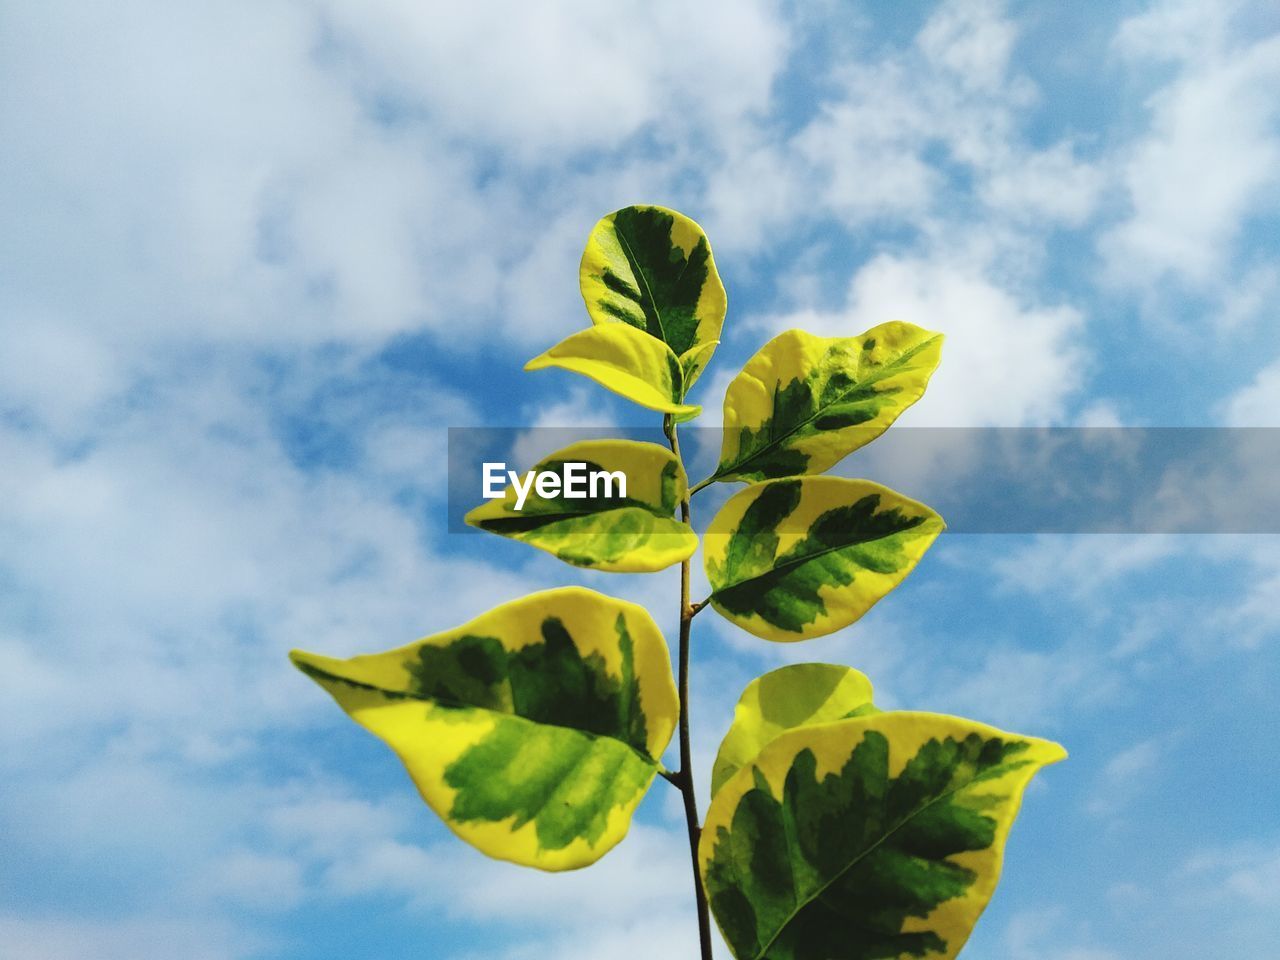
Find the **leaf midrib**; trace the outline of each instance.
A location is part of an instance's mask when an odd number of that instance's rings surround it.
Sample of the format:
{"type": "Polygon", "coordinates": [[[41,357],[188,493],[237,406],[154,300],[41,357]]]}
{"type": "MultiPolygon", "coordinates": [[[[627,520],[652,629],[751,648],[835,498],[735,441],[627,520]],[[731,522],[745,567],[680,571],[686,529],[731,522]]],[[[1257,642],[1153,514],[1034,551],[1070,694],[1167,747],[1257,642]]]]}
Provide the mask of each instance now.
{"type": "MultiPolygon", "coordinates": [[[[940,338],[939,334],[933,336],[898,356],[891,364],[883,366],[872,376],[859,382],[840,395],[838,399],[817,408],[813,414],[799,422],[779,437],[774,438],[745,458],[730,465],[727,471],[719,466],[711,479],[716,479],[731,473],[740,472],[742,467],[776,448],[793,435],[817,419],[828,410],[844,402],[845,398],[858,389],[873,385],[891,375],[921,351],[940,338]]],[[[776,407],[777,386],[775,383],[775,409],[776,407]]],[[[852,429],[856,429],[862,425],[855,425],[852,429]]]]}
{"type": "Polygon", "coordinates": [[[654,315],[662,335],[661,340],[670,347],[658,302],[652,291],[647,278],[623,231],[614,220],[614,230],[622,246],[633,272],[643,286],[643,295],[647,297],[652,306],[654,315]]]}
{"type": "Polygon", "coordinates": [[[883,535],[867,535],[835,546],[827,547],[804,556],[789,559],[772,567],[767,571],[743,579],[714,590],[713,596],[727,590],[736,588],[753,581],[787,571],[833,552],[866,543],[881,540],[917,529],[929,520],[929,515],[920,518],[920,523],[883,535]]]}
{"type": "Polygon", "coordinates": [[[389,690],[380,686],[338,675],[308,663],[307,670],[331,681],[381,694],[392,700],[412,700],[420,703],[439,704],[453,708],[478,711],[500,717],[539,726],[570,731],[591,739],[610,739],[631,750],[646,763],[656,768],[661,768],[660,762],[626,741],[610,734],[601,734],[562,724],[537,721],[516,713],[502,711],[446,697],[426,697],[407,691],[389,690]]]}
{"type": "MultiPolygon", "coordinates": [[[[825,891],[865,858],[885,843],[908,823],[935,804],[948,799],[970,786],[979,778],[975,775],[956,788],[939,795],[915,810],[863,851],[816,889],[812,895],[790,912],[774,933],[751,960],[766,960],[765,955],[799,913],[823,895],[825,891]]],[[[788,840],[788,847],[790,852],[790,844],[788,840]]]]}

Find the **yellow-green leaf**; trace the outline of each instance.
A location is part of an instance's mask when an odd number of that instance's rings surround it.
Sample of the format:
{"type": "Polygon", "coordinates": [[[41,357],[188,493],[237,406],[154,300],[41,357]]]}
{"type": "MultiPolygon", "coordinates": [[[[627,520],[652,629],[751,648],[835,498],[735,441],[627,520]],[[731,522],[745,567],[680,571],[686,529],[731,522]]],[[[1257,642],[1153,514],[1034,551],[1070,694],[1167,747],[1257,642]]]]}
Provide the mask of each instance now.
{"type": "Polygon", "coordinates": [[[584,375],[610,390],[644,407],[688,419],[701,412],[700,406],[683,404],[684,376],[679,360],[667,345],[636,328],[622,323],[590,327],[578,332],[525,364],[526,371],[555,367],[584,375]]]}
{"type": "Polygon", "coordinates": [[[725,392],[721,458],[713,480],[757,480],[824,472],[851,452],[879,436],[922,395],[940,359],[943,336],[901,321],[882,324],[856,337],[823,338],[795,329],[776,336],[751,358],[725,392]]]}
{"type": "Polygon", "coordinates": [[[692,348],[680,357],[686,393],[705,368],[719,343],[718,339],[692,348]]]}
{"type": "Polygon", "coordinates": [[[578,587],[544,591],[500,606],[463,625],[390,651],[343,660],[297,651],[290,653],[294,664],[323,687],[354,720],[387,743],[401,759],[425,801],[459,837],[490,856],[548,870],[572,869],[592,863],[623,839],[635,809],[651,783],[678,717],[678,702],[666,644],[651,616],[640,606],[578,587]]]}
{"type": "Polygon", "coordinates": [[[684,390],[695,382],[720,336],[727,306],[726,293],[718,274],[707,237],[698,224],[682,214],[659,206],[640,205],[623,208],[601,219],[592,230],[580,264],[580,288],[590,316],[595,324],[625,323],[669,345],[686,371],[684,390]]]}
{"type": "Polygon", "coordinates": [[[872,685],[865,675],[849,667],[819,663],[803,663],[784,666],[752,681],[745,689],[735,708],[733,722],[720,747],[712,770],[712,791],[713,797],[728,779],[778,736],[791,729],[865,715],[876,710],[872,702],[872,685]]]}
{"type": "Polygon", "coordinates": [[[550,455],[534,467],[535,473],[553,472],[562,478],[555,495],[544,499],[531,486],[522,504],[514,485],[508,485],[504,499],[492,500],[469,512],[464,520],[472,526],[528,543],[574,565],[614,572],[654,572],[689,558],[699,543],[692,529],[672,516],[687,489],[687,478],[677,456],[658,444],[621,440],[601,440],[579,442],[550,455]],[[587,494],[580,497],[567,496],[566,474],[576,478],[573,491],[587,494]],[[618,496],[624,483],[626,496],[618,496]]]}
{"type": "Polygon", "coordinates": [[[753,484],[732,497],[715,516],[704,536],[704,565],[712,588],[711,603],[723,616],[759,637],[780,642],[826,635],[855,621],[903,580],[946,525],[932,509],[871,481],[826,477],[806,477],[753,484]]]}
{"type": "Polygon", "coordinates": [[[1027,783],[1039,769],[1066,757],[1058,744],[1009,734],[971,721],[929,713],[889,712],[796,729],[777,736],[753,761],[730,778],[712,800],[699,847],[699,863],[710,905],[727,943],[738,960],[879,960],[914,957],[947,960],[956,956],[991,897],[999,877],[1005,843],[1027,783]]]}

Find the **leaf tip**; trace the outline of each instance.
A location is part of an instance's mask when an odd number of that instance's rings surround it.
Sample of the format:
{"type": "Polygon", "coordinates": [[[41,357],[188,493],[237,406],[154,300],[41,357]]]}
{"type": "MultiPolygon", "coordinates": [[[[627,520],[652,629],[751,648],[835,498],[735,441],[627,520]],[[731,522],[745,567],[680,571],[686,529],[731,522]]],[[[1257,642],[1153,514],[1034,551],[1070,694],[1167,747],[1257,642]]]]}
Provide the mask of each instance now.
{"type": "Polygon", "coordinates": [[[523,371],[534,371],[545,368],[551,364],[551,360],[547,351],[532,358],[523,365],[523,371]]]}
{"type": "Polygon", "coordinates": [[[1069,754],[1064,746],[1054,741],[1044,740],[1042,748],[1045,766],[1061,762],[1069,758],[1069,754]]]}
{"type": "Polygon", "coordinates": [[[291,649],[288,654],[289,659],[293,666],[308,677],[318,682],[329,673],[336,661],[332,658],[298,649],[291,649]]]}

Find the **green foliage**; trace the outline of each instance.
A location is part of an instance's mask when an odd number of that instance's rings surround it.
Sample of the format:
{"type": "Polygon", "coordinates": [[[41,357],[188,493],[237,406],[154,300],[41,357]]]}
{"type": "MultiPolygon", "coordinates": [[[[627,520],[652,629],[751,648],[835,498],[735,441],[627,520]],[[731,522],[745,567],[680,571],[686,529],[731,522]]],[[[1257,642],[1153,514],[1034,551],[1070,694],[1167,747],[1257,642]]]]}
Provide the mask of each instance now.
{"type": "MultiPolygon", "coordinates": [[[[859,960],[956,956],[995,889],[1007,835],[1032,774],[1066,755],[1058,745],[938,714],[878,710],[868,678],[846,666],[801,663],[768,673],[747,685],[712,770],[712,800],[699,843],[686,703],[676,688],[666,644],[650,614],[633,604],[570,586],[498,606],[469,623],[387,652],[341,660],[294,651],[293,662],[400,757],[424,799],[457,835],[489,855],[550,871],[592,864],[625,836],[633,811],[658,773],[680,789],[695,846],[702,958],[711,958],[707,903],[738,960],[859,960]],[[668,772],[659,759],[678,726],[680,767],[668,772]]],[[[726,300],[707,236],[693,220],[658,206],[632,206],[603,217],[590,232],[578,278],[591,324],[530,361],[525,369],[555,367],[581,374],[643,407],[660,412],[671,449],[628,441],[586,441],[546,455],[534,470],[565,475],[580,468],[626,477],[626,493],[509,492],[470,511],[468,524],[542,550],[571,565],[609,572],[651,572],[682,563],[679,652],[687,664],[692,619],[706,605],[759,638],[802,641],[848,627],[914,570],[945,525],[930,508],[878,484],[819,475],[885,430],[923,394],[939,361],[943,336],[896,320],[849,337],[821,338],[793,329],[766,343],[727,387],[720,465],[691,491],[679,452],[676,426],[701,412],[684,397],[712,357],[725,319],[726,300]],[[688,567],[699,541],[690,519],[690,496],[714,481],[748,481],[715,515],[701,540],[711,596],[691,604],[688,567]]]]}
{"type": "Polygon", "coordinates": [[[628,206],[601,219],[591,231],[580,265],[580,287],[592,323],[606,325],[621,322],[643,331],[669,346],[680,361],[685,391],[696,380],[718,342],[727,307],[725,291],[718,274],[707,237],[698,224],[679,213],[657,206],[628,206]]]}
{"type": "Polygon", "coordinates": [[[877,711],[872,702],[872,685],[864,675],[849,667],[818,663],[803,663],[782,667],[752,681],[741,695],[729,730],[721,744],[712,771],[712,796],[716,794],[730,777],[759,754],[768,743],[787,730],[866,715],[877,711]]]}
{"type": "Polygon", "coordinates": [[[731,498],[712,521],[704,538],[704,565],[712,587],[711,604],[726,618],[761,638],[783,641],[806,639],[830,633],[854,622],[905,578],[944,527],[941,518],[929,508],[870,481],[825,477],[807,477],[754,483],[731,498]]]}
{"type": "Polygon", "coordinates": [[[882,434],[904,410],[921,397],[940,359],[943,336],[896,320],[879,325],[856,337],[820,338],[799,330],[790,330],[774,338],[752,357],[727,389],[724,404],[724,429],[720,461],[713,480],[757,480],[824,472],[848,454],[882,434]]]}
{"type": "Polygon", "coordinates": [[[586,376],[619,395],[646,408],[692,420],[700,413],[701,407],[682,403],[687,386],[681,361],[669,346],[635,327],[621,324],[590,328],[573,334],[526,364],[525,369],[530,371],[556,367],[586,376]]]}
{"type": "Polygon", "coordinates": [[[831,958],[954,957],[989,899],[999,873],[1004,842],[1027,783],[1036,770],[1065,756],[1056,744],[1014,736],[959,718],[922,713],[888,712],[795,729],[778,736],[722,787],[711,804],[699,850],[700,867],[717,921],[736,957],[782,960],[827,960],[831,958]]]}
{"type": "Polygon", "coordinates": [[[293,663],[325,689],[353,719],[389,745],[399,756],[426,801],[462,839],[492,856],[554,871],[592,863],[624,837],[631,815],[660,767],[659,759],[674,730],[679,707],[666,645],[654,621],[642,607],[572,586],[540,593],[500,606],[463,625],[386,652],[340,660],[294,650],[293,663]]]}

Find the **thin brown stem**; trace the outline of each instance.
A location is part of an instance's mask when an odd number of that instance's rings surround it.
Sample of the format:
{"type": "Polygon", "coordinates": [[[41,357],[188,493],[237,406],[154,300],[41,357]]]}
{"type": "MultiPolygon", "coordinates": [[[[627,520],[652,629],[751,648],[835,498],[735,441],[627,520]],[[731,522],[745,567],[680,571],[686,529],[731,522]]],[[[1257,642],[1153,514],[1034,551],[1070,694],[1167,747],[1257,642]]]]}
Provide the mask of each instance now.
{"type": "MultiPolygon", "coordinates": [[[[690,563],[687,559],[681,563],[679,650],[678,655],[679,725],[680,770],[668,779],[680,789],[683,799],[691,856],[702,960],[713,960],[708,905],[698,865],[698,851],[701,829],[698,815],[692,768],[689,713],[689,673],[691,621],[706,601],[693,606],[690,602],[690,563]]],[[[676,426],[672,417],[664,419],[664,428],[674,454],[679,460],[680,452],[676,426]]],[[[687,492],[680,503],[681,522],[691,525],[690,499],[687,492]]]]}

